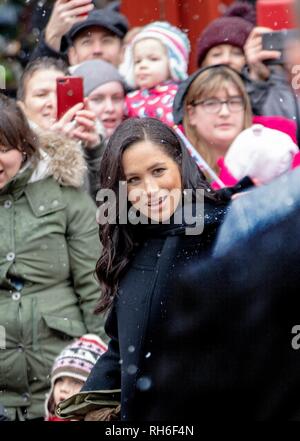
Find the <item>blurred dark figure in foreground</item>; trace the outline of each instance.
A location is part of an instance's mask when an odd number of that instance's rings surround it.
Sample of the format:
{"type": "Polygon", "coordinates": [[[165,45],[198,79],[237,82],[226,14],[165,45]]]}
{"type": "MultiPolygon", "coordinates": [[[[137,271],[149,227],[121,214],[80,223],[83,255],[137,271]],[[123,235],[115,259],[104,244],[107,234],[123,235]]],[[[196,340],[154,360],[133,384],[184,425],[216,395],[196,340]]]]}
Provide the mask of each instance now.
{"type": "Polygon", "coordinates": [[[177,283],[170,304],[171,312],[161,340],[161,360],[149,368],[149,372],[155,372],[152,377],[145,375],[145,385],[136,402],[136,418],[144,420],[176,420],[235,419],[239,418],[257,420],[300,420],[299,390],[300,386],[300,298],[299,294],[300,276],[300,250],[298,236],[300,229],[300,205],[295,203],[293,210],[275,224],[268,223],[254,235],[242,237],[224,256],[212,258],[187,269],[177,283]],[[159,403],[155,398],[158,393],[160,398],[159,403]]]}

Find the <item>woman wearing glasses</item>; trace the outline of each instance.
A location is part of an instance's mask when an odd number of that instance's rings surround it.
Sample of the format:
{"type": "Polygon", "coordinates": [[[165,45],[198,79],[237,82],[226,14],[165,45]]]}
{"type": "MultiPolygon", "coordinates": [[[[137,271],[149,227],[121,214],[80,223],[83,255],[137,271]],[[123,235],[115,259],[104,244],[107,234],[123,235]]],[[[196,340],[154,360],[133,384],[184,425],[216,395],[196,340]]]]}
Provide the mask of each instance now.
{"type": "Polygon", "coordinates": [[[174,120],[177,124],[182,124],[187,137],[201,155],[220,177],[226,185],[233,185],[238,181],[225,169],[223,159],[234,141],[242,131],[252,126],[254,122],[288,133],[295,141],[295,134],[292,127],[283,119],[276,117],[253,117],[252,114],[250,101],[243,82],[239,74],[228,66],[218,65],[200,69],[181,85],[175,98],[173,110],[174,120]]]}

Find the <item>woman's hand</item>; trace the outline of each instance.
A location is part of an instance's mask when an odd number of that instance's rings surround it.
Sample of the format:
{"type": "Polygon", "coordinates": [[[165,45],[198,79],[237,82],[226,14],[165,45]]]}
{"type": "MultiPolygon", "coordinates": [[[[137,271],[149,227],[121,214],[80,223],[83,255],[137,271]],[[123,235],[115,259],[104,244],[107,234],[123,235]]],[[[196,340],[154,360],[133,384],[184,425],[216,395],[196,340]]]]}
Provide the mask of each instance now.
{"type": "Polygon", "coordinates": [[[99,127],[95,113],[88,108],[87,100],[83,103],[79,103],[74,106],[65,113],[60,120],[53,124],[51,130],[59,133],[69,138],[82,142],[85,148],[91,149],[99,145],[104,134],[99,131],[99,127]]]}
{"type": "Polygon", "coordinates": [[[251,79],[256,80],[267,80],[270,75],[270,69],[265,65],[264,61],[268,59],[274,60],[280,58],[281,52],[277,51],[263,50],[262,41],[262,37],[263,33],[272,32],[272,29],[264,27],[255,27],[249,35],[244,47],[244,50],[247,64],[249,68],[249,74],[251,79]]]}

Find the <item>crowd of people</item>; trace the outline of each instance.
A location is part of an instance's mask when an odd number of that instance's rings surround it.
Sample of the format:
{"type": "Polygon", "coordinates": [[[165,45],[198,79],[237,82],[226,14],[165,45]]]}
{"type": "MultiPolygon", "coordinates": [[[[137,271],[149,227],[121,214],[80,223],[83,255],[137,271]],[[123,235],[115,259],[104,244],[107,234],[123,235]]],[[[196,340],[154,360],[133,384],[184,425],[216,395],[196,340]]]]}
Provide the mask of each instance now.
{"type": "Polygon", "coordinates": [[[166,21],[157,21],[131,29],[117,2],[99,9],[91,0],[55,0],[45,28],[17,84],[16,99],[0,94],[0,329],[5,337],[0,349],[0,418],[15,421],[172,420],[211,417],[217,414],[265,419],[280,418],[299,419],[299,406],[294,394],[299,383],[297,351],[289,344],[290,332],[298,320],[297,269],[300,257],[295,236],[299,199],[299,100],[291,85],[290,66],[300,62],[296,52],[290,51],[286,64],[281,64],[280,52],[262,48],[262,35],[272,30],[256,26],[255,7],[247,1],[235,1],[222,16],[211,22],[197,38],[197,71],[189,72],[190,46],[188,33],[166,21]],[[83,78],[83,100],[58,117],[57,80],[67,76],[83,78]],[[196,399],[199,406],[191,408],[196,399]]]}

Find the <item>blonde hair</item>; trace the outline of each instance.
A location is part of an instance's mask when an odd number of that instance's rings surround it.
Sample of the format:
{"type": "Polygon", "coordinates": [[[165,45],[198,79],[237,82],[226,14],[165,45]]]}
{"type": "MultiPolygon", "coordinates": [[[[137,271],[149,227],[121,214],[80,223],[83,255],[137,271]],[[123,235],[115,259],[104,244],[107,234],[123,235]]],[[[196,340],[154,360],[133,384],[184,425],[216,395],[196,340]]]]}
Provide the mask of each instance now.
{"type": "Polygon", "coordinates": [[[244,120],[243,129],[249,128],[252,124],[252,113],[250,100],[242,80],[238,74],[231,69],[225,66],[215,66],[199,73],[195,80],[191,83],[184,101],[184,111],[183,124],[186,135],[190,141],[212,168],[218,173],[218,168],[211,155],[211,150],[209,145],[203,137],[199,135],[195,127],[190,124],[188,113],[188,107],[192,105],[194,101],[208,98],[210,97],[219,90],[228,86],[228,84],[232,84],[243,98],[245,104],[244,113],[244,120]]]}

